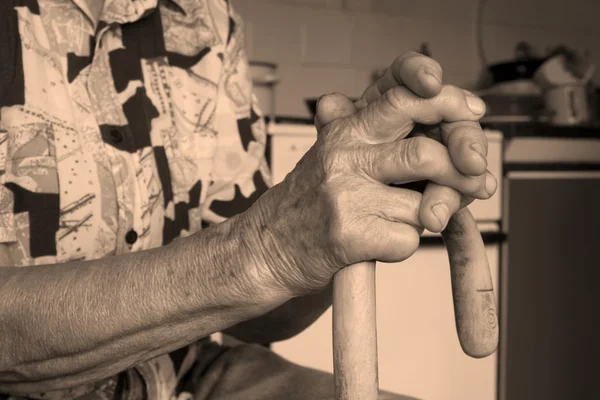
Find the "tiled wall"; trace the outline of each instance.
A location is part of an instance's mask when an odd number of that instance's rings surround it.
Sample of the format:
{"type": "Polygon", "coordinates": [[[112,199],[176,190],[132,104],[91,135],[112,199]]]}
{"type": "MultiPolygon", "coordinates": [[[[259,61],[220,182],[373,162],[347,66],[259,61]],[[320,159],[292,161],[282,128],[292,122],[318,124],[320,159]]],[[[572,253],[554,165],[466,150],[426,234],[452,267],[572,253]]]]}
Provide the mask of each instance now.
{"type": "MultiPolygon", "coordinates": [[[[481,69],[474,32],[477,0],[232,0],[234,6],[246,21],[246,40],[248,55],[251,60],[270,61],[278,64],[281,81],[277,88],[277,113],[281,115],[309,116],[302,99],[336,91],[358,97],[369,83],[373,70],[389,65],[397,55],[410,50],[418,50],[422,42],[428,42],[433,56],[443,65],[445,82],[472,89],[481,69]]],[[[483,41],[486,58],[491,63],[509,59],[514,55],[514,45],[521,40],[526,40],[542,52],[561,43],[583,52],[587,49],[600,68],[600,0],[487,0],[483,20],[483,41]]],[[[600,71],[593,78],[600,84],[600,71]]]]}

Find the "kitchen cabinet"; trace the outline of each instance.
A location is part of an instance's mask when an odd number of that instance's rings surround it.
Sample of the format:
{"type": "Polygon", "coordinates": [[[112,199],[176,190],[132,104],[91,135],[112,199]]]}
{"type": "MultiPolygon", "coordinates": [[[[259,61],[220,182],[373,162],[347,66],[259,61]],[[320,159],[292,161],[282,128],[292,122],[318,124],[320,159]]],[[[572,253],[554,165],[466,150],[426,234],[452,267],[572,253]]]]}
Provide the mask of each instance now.
{"type": "MultiPolygon", "coordinates": [[[[579,157],[581,164],[561,164],[563,171],[557,171],[556,157],[527,164],[507,164],[506,193],[507,212],[504,217],[504,230],[508,232],[509,244],[503,247],[501,283],[502,287],[500,362],[500,400],[558,399],[600,399],[597,362],[600,356],[600,315],[597,311],[597,295],[600,278],[600,233],[597,226],[600,221],[600,150],[591,158],[579,157]],[[574,167],[581,169],[577,171],[565,170],[574,167]]],[[[526,161],[517,157],[519,152],[513,151],[510,157],[518,162],[526,161]]],[[[586,154],[586,148],[574,154],[586,154]]],[[[563,158],[574,155],[563,153],[563,158]]],[[[600,147],[600,141],[596,141],[596,148],[600,147]]]]}

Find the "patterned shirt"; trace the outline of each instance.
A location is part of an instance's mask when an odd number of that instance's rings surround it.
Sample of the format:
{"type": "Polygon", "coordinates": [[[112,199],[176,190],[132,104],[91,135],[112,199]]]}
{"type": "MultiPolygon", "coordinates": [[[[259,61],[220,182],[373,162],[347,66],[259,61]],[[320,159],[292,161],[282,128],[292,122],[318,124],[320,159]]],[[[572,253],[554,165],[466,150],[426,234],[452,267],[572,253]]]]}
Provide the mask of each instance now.
{"type": "MultiPolygon", "coordinates": [[[[248,208],[270,186],[270,175],[265,159],[266,127],[256,106],[244,47],[242,22],[227,0],[106,0],[102,10],[97,0],[0,0],[0,265],[27,267],[118,255],[162,246],[176,238],[200,231],[205,224],[217,223],[248,208]]],[[[184,376],[202,353],[202,342],[158,358],[100,382],[68,390],[30,396],[39,399],[105,399],[146,397],[160,400],[186,397],[184,376]]]]}

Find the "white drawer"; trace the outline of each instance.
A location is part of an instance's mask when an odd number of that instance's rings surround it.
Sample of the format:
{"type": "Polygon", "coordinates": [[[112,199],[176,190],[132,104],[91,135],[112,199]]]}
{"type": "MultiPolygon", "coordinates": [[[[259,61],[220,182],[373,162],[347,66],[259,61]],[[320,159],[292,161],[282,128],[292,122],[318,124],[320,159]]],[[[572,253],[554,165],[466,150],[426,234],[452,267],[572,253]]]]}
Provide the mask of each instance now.
{"type": "MultiPolygon", "coordinates": [[[[269,132],[271,136],[271,164],[274,184],[282,181],[288,173],[292,171],[304,154],[309,150],[316,140],[317,133],[315,127],[311,125],[278,124],[269,126],[269,132]]],[[[495,131],[486,131],[489,145],[488,156],[488,168],[498,181],[498,188],[496,193],[491,199],[483,201],[479,200],[474,201],[469,207],[475,218],[480,221],[497,221],[501,219],[502,146],[502,133],[495,131]]]]}
{"type": "Polygon", "coordinates": [[[271,163],[273,179],[274,184],[281,182],[289,172],[293,170],[298,162],[303,156],[312,146],[316,140],[316,133],[314,136],[298,135],[278,135],[272,137],[271,146],[271,163]]]}

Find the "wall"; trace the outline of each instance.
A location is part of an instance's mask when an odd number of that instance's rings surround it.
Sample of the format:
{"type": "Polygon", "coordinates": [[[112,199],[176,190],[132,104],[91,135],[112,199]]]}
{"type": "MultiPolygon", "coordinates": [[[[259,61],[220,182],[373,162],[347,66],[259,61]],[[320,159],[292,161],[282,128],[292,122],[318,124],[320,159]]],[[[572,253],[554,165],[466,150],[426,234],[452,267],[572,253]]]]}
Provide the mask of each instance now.
{"type": "MultiPolygon", "coordinates": [[[[428,42],[433,56],[443,65],[445,82],[469,88],[475,84],[481,69],[476,45],[474,21],[478,0],[231,0],[234,6],[246,21],[246,42],[249,58],[253,60],[270,61],[278,64],[281,83],[277,88],[277,113],[281,115],[309,116],[302,99],[336,91],[358,97],[370,82],[373,70],[386,67],[397,56],[409,50],[418,50],[422,42],[428,42]]],[[[600,68],[600,0],[487,0],[483,20],[483,43],[486,57],[490,63],[509,59],[513,56],[515,43],[524,39],[544,52],[546,48],[564,44],[582,52],[588,50],[600,68]]],[[[596,72],[594,81],[600,84],[600,73],[596,72]]]]}

